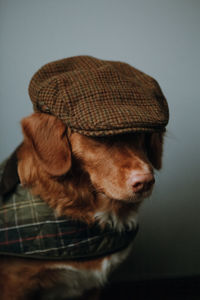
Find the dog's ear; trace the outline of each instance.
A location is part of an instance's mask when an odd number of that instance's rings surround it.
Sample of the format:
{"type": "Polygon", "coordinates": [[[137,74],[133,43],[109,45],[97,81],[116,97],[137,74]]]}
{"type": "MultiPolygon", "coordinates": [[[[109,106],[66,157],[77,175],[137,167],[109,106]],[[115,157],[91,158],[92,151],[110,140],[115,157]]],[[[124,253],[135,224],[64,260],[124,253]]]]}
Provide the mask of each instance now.
{"type": "Polygon", "coordinates": [[[155,169],[161,169],[162,165],[162,161],[163,145],[163,136],[164,134],[159,132],[155,132],[147,135],[147,154],[150,161],[155,169]]]}
{"type": "Polygon", "coordinates": [[[64,174],[70,169],[71,165],[71,152],[68,140],[67,138],[66,125],[61,121],[55,117],[47,114],[41,113],[35,113],[30,116],[25,118],[21,121],[24,137],[24,142],[29,144],[33,149],[36,155],[36,157],[44,168],[48,173],[54,176],[59,176],[64,174]]]}
{"type": "Polygon", "coordinates": [[[21,146],[20,144],[17,148],[11,155],[6,162],[5,165],[0,183],[0,195],[4,196],[8,194],[14,190],[19,182],[20,182],[17,170],[18,164],[17,153],[21,146]]]}

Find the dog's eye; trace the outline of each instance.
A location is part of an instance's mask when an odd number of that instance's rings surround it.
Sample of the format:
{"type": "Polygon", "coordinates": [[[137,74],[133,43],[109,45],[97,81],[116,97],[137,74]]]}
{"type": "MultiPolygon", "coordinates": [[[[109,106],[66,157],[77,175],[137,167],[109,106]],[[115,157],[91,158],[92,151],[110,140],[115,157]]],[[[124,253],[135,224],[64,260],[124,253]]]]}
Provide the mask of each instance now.
{"type": "Polygon", "coordinates": [[[105,144],[111,141],[111,138],[107,137],[93,137],[91,138],[94,142],[98,143],[102,143],[100,144],[104,143],[105,144]]]}

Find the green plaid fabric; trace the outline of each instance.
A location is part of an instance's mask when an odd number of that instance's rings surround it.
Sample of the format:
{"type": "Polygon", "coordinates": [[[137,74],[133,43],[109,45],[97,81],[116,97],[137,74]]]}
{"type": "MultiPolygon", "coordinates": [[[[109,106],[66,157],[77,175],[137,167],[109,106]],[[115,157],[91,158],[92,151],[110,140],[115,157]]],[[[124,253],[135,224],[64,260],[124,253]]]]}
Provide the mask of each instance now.
{"type": "MultiPolygon", "coordinates": [[[[68,260],[79,259],[91,259],[117,252],[127,247],[132,241],[137,232],[137,227],[133,230],[127,229],[120,233],[113,230],[109,227],[102,229],[96,224],[90,227],[85,223],[73,220],[69,217],[57,217],[54,211],[41,199],[32,195],[29,190],[24,188],[19,184],[13,193],[6,196],[0,196],[0,255],[8,255],[41,259],[48,259],[55,260],[64,259],[68,260]]],[[[3,173],[5,162],[0,165],[0,180],[3,173]]]]}
{"type": "Polygon", "coordinates": [[[167,102],[156,80],[126,63],[113,61],[103,60],[88,56],[77,56],[52,62],[45,65],[33,76],[29,86],[29,94],[36,112],[42,112],[52,114],[60,119],[75,131],[90,136],[99,136],[112,135],[122,133],[142,131],[164,131],[169,119],[169,114],[167,102]]]}

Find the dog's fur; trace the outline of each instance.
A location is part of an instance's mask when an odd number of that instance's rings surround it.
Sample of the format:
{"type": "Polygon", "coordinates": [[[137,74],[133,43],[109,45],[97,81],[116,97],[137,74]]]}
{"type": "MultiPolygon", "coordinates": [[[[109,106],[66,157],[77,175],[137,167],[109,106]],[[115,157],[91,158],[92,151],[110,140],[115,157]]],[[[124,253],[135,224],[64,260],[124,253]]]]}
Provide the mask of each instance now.
{"type": "MultiPolygon", "coordinates": [[[[135,133],[97,138],[87,137],[72,131],[56,118],[47,114],[35,113],[21,121],[24,137],[24,141],[17,154],[18,158],[18,172],[21,184],[30,188],[33,194],[38,195],[52,207],[60,215],[68,215],[75,219],[81,220],[90,224],[98,220],[101,226],[109,224],[119,231],[126,225],[133,227],[138,208],[142,200],[151,194],[153,183],[150,187],[135,193],[132,188],[132,180],[136,174],[153,174],[153,168],[160,169],[162,152],[163,133],[135,133]]],[[[105,283],[109,272],[125,258],[131,247],[118,253],[105,257],[83,262],[67,261],[58,262],[50,261],[41,261],[2,257],[0,261],[0,278],[1,300],[7,300],[31,299],[31,295],[40,291],[41,299],[64,299],[81,296],[89,289],[97,288],[105,283]]]]}

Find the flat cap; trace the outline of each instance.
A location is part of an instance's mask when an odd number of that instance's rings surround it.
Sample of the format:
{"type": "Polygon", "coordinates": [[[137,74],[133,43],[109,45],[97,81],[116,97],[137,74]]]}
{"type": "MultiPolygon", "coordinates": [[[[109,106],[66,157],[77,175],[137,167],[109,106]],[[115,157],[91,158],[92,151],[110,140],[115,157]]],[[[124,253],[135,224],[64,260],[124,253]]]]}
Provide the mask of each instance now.
{"type": "Polygon", "coordinates": [[[169,119],[169,112],[166,100],[156,80],[126,63],[115,61],[103,60],[88,56],[76,56],[48,63],[36,72],[32,78],[29,87],[29,93],[35,112],[42,112],[51,114],[62,120],[65,124],[75,131],[88,136],[103,136],[131,132],[140,132],[164,131],[169,119]]]}

